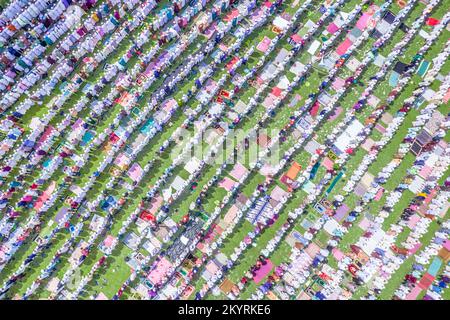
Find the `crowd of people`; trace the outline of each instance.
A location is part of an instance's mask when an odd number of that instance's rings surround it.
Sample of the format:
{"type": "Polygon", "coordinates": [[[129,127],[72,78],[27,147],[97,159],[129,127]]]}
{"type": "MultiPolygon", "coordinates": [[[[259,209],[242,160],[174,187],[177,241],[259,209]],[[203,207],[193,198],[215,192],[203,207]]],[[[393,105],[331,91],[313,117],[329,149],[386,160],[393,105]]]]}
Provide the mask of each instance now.
{"type": "Polygon", "coordinates": [[[442,37],[449,32],[450,13],[434,16],[442,5],[440,0],[396,2],[334,0],[317,4],[313,1],[155,0],[12,0],[0,13],[0,129],[2,140],[0,147],[0,298],[30,299],[46,291],[50,299],[119,298],[133,294],[145,299],[164,299],[217,297],[263,299],[348,299],[362,291],[362,299],[390,298],[403,299],[440,299],[448,286],[448,218],[444,209],[448,205],[449,180],[445,176],[450,160],[447,142],[448,117],[440,107],[449,100],[450,77],[445,73],[450,47],[448,40],[433,52],[442,37]],[[112,270],[127,270],[111,292],[87,295],[93,282],[99,287],[98,274],[112,270]],[[219,164],[215,162],[234,132],[248,123],[252,124],[219,164]],[[416,263],[394,290],[390,287],[400,268],[413,256],[416,263]],[[390,160],[373,174],[372,168],[390,147],[395,149],[390,160]],[[257,144],[259,156],[251,162],[238,157],[257,144]],[[341,245],[358,225],[364,232],[349,246],[341,245]],[[392,181],[413,153],[415,159],[398,181],[392,181]],[[439,227],[427,246],[420,244],[438,222],[439,227]],[[262,136],[261,131],[277,126],[281,132],[262,136]],[[290,238],[289,254],[277,261],[290,238]],[[207,145],[203,154],[192,154],[198,145],[207,145]],[[409,50],[419,36],[422,46],[409,50]],[[302,219],[313,211],[317,220],[302,219]],[[245,261],[257,250],[255,261],[245,261]],[[403,204],[397,220],[391,218],[403,204]],[[280,151],[280,158],[273,161],[273,153],[280,151]],[[382,202],[377,213],[370,208],[382,202]],[[296,170],[286,172],[294,162],[296,170]],[[49,260],[38,259],[50,253],[49,260]],[[401,31],[402,37],[391,43],[401,31]],[[401,143],[393,142],[401,134],[401,143]]]}

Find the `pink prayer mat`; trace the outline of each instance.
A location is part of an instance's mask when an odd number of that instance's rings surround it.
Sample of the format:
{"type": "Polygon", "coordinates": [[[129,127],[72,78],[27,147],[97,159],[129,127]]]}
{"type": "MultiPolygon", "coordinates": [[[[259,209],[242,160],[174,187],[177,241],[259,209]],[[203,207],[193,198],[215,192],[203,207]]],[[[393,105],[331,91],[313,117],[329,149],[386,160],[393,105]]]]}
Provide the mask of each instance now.
{"type": "Polygon", "coordinates": [[[298,44],[299,43],[301,43],[301,39],[302,40],[300,36],[297,34],[295,34],[291,36],[291,38],[294,42],[298,44]]]}
{"type": "Polygon", "coordinates": [[[133,101],[133,95],[129,94],[128,92],[124,92],[116,102],[122,106],[122,107],[126,107],[130,105],[133,101]]]}
{"type": "Polygon", "coordinates": [[[104,246],[109,248],[109,246],[110,248],[116,238],[111,235],[108,235],[106,239],[104,241],[104,246]]]}
{"type": "Polygon", "coordinates": [[[271,94],[269,94],[265,99],[263,102],[263,106],[267,109],[274,105],[275,96],[271,94]]]}
{"type": "Polygon", "coordinates": [[[251,21],[256,21],[261,17],[264,15],[264,11],[263,8],[259,8],[254,12],[252,13],[250,17],[251,21]]]}
{"type": "Polygon", "coordinates": [[[227,51],[228,47],[224,44],[222,42],[220,45],[219,43],[219,48],[223,51],[227,51]]]}
{"type": "Polygon", "coordinates": [[[258,136],[257,141],[258,145],[262,148],[266,148],[269,144],[271,140],[271,138],[265,134],[261,134],[261,132],[258,136]]]}
{"type": "Polygon", "coordinates": [[[431,173],[432,173],[433,169],[433,168],[426,165],[420,170],[419,175],[420,176],[425,179],[428,178],[431,173]]]}
{"type": "Polygon", "coordinates": [[[151,206],[148,209],[148,211],[152,214],[156,214],[158,209],[160,208],[163,202],[163,197],[161,196],[159,196],[155,198],[152,198],[151,202],[151,206]]]}
{"type": "Polygon", "coordinates": [[[273,190],[270,196],[271,196],[271,198],[279,202],[283,196],[287,196],[288,193],[278,186],[276,186],[273,190]]]}
{"type": "Polygon", "coordinates": [[[343,110],[344,109],[340,106],[336,108],[333,114],[329,117],[328,121],[330,122],[334,121],[342,112],[343,110]]]}
{"type": "Polygon", "coordinates": [[[218,266],[212,261],[211,261],[205,266],[207,267],[205,267],[208,272],[212,274],[215,274],[218,270],[218,266]]]}
{"type": "Polygon", "coordinates": [[[336,211],[335,216],[334,214],[333,218],[338,221],[342,220],[349,210],[348,206],[346,204],[342,204],[336,211]]]}
{"type": "Polygon", "coordinates": [[[298,94],[295,94],[295,95],[291,100],[289,104],[290,107],[294,107],[298,102],[299,101],[300,101],[302,97],[298,94]]]}
{"type": "Polygon", "coordinates": [[[321,249],[318,245],[313,242],[311,242],[305,249],[305,251],[310,257],[314,259],[315,257],[321,249]]]}
{"type": "Polygon", "coordinates": [[[432,199],[436,196],[438,191],[435,189],[433,189],[426,197],[424,201],[426,205],[427,204],[430,203],[432,199]]]}
{"type": "Polygon", "coordinates": [[[383,126],[378,123],[375,125],[375,129],[381,133],[385,133],[386,131],[386,130],[383,126]]]}
{"type": "Polygon", "coordinates": [[[266,265],[262,265],[260,269],[257,272],[256,270],[256,274],[253,278],[253,281],[257,284],[261,282],[270,272],[272,270],[273,266],[272,262],[269,260],[268,259],[266,265]]]}
{"type": "Polygon", "coordinates": [[[336,54],[342,55],[346,53],[349,48],[352,44],[352,41],[347,38],[337,47],[336,52],[338,53],[336,54]]]}
{"type": "Polygon", "coordinates": [[[317,114],[319,110],[320,105],[317,103],[315,103],[310,110],[311,117],[312,116],[314,116],[314,118],[317,114]]]}
{"type": "Polygon", "coordinates": [[[44,132],[41,137],[38,141],[37,146],[38,148],[47,140],[50,135],[54,130],[54,128],[53,126],[49,126],[44,132]]]}
{"type": "Polygon", "coordinates": [[[84,122],[82,118],[80,118],[72,125],[72,129],[75,130],[81,127],[84,122]]]}
{"type": "Polygon", "coordinates": [[[446,250],[450,251],[450,240],[446,240],[443,245],[443,246],[446,250]]]}
{"type": "Polygon", "coordinates": [[[247,168],[242,165],[241,163],[237,162],[232,170],[229,175],[238,181],[248,172],[247,168]]]}
{"type": "Polygon", "coordinates": [[[226,223],[231,223],[236,217],[239,209],[238,208],[236,205],[233,205],[228,211],[225,215],[223,219],[226,223]]]}
{"type": "Polygon", "coordinates": [[[372,15],[367,13],[363,13],[363,14],[359,19],[356,24],[356,27],[362,31],[366,28],[372,15]]]}
{"type": "Polygon", "coordinates": [[[274,96],[279,97],[281,96],[282,90],[276,86],[272,88],[272,92],[271,92],[274,96]]]}
{"type": "Polygon", "coordinates": [[[369,227],[371,223],[371,221],[365,217],[364,217],[360,223],[358,225],[362,230],[366,231],[369,227]]]}
{"type": "Polygon", "coordinates": [[[331,170],[333,168],[334,162],[330,159],[327,157],[325,157],[325,158],[322,163],[322,164],[327,170],[331,170]]]}
{"type": "Polygon", "coordinates": [[[134,163],[130,169],[129,168],[128,174],[130,178],[134,181],[136,181],[142,176],[143,172],[143,171],[139,164],[138,163],[134,163]]]}
{"type": "Polygon", "coordinates": [[[224,19],[224,21],[228,22],[239,16],[239,10],[237,9],[233,9],[224,19]]]}
{"type": "Polygon", "coordinates": [[[206,82],[206,83],[204,87],[206,91],[206,92],[210,93],[214,91],[217,87],[217,83],[214,80],[210,79],[206,82]]]}
{"type": "Polygon", "coordinates": [[[443,140],[441,140],[438,144],[440,147],[444,149],[447,148],[448,143],[447,143],[443,140]]]}
{"type": "Polygon", "coordinates": [[[262,41],[258,44],[257,49],[262,52],[265,53],[268,49],[271,42],[271,39],[266,36],[265,36],[262,41]]]}
{"type": "Polygon", "coordinates": [[[172,265],[164,256],[157,264],[156,268],[150,272],[147,278],[154,284],[159,284],[169,269],[172,265]]]}
{"type": "Polygon", "coordinates": [[[371,107],[375,107],[379,104],[380,100],[379,98],[373,95],[370,95],[368,99],[368,103],[371,107]]]}
{"type": "Polygon", "coordinates": [[[219,181],[219,186],[223,188],[227,191],[229,191],[233,188],[236,183],[235,181],[227,177],[225,177],[220,183],[219,181]]]}
{"type": "Polygon", "coordinates": [[[384,192],[384,189],[382,188],[380,188],[377,192],[374,198],[375,201],[379,201],[382,197],[384,192]]]}
{"type": "Polygon", "coordinates": [[[364,150],[369,151],[370,151],[375,142],[370,138],[369,138],[364,141],[364,142],[361,146],[364,150]]]}
{"type": "Polygon", "coordinates": [[[416,300],[417,296],[418,297],[422,290],[419,286],[416,286],[411,290],[410,294],[409,292],[405,298],[405,300],[416,300]]]}
{"type": "Polygon", "coordinates": [[[39,210],[50,197],[56,187],[56,183],[57,182],[53,181],[52,182],[42,195],[38,197],[37,201],[35,202],[34,207],[37,210],[39,210]]]}
{"type": "Polygon", "coordinates": [[[211,27],[209,27],[205,30],[204,35],[206,35],[208,39],[213,35],[215,30],[216,30],[217,23],[215,22],[214,22],[209,26],[211,27]]]}
{"type": "Polygon", "coordinates": [[[408,221],[408,224],[407,224],[410,229],[413,229],[415,226],[420,220],[420,216],[416,214],[412,215],[408,221]]]}
{"type": "Polygon", "coordinates": [[[333,83],[332,84],[333,89],[338,90],[342,88],[345,84],[345,80],[341,79],[343,78],[337,77],[333,83]]]}
{"type": "Polygon", "coordinates": [[[265,83],[265,79],[264,81],[261,77],[257,76],[256,77],[256,85],[259,86],[265,83]]]}
{"type": "Polygon", "coordinates": [[[163,104],[163,108],[166,110],[170,110],[177,106],[177,104],[176,100],[172,98],[173,99],[166,100],[163,104]]]}
{"type": "Polygon", "coordinates": [[[337,261],[341,261],[344,257],[344,255],[342,251],[341,251],[337,248],[333,248],[332,251],[333,256],[334,256],[337,261]]]}
{"type": "Polygon", "coordinates": [[[128,159],[128,158],[124,153],[120,153],[122,154],[118,155],[114,162],[115,165],[120,166],[124,164],[125,164],[128,159]]]}
{"type": "Polygon", "coordinates": [[[365,193],[367,189],[366,188],[362,183],[358,183],[355,188],[354,191],[354,193],[358,196],[362,197],[365,193]]]}
{"type": "Polygon", "coordinates": [[[339,27],[335,24],[333,22],[327,27],[327,31],[331,33],[332,34],[336,33],[339,29],[339,27]]]}
{"type": "Polygon", "coordinates": [[[109,300],[108,297],[103,293],[101,291],[95,299],[96,300],[109,300]]]}
{"type": "Polygon", "coordinates": [[[227,70],[229,70],[230,71],[233,67],[239,60],[239,58],[237,57],[233,57],[233,59],[229,62],[228,62],[226,66],[227,70]]]}
{"type": "Polygon", "coordinates": [[[270,1],[266,1],[264,4],[266,7],[270,9],[272,7],[272,3],[270,1]]]}
{"type": "Polygon", "coordinates": [[[450,90],[449,88],[443,99],[443,100],[446,104],[450,99],[450,90]]]}
{"type": "Polygon", "coordinates": [[[416,243],[413,247],[413,248],[408,251],[409,254],[412,255],[410,254],[415,254],[420,248],[422,246],[421,243],[416,243]]]}

